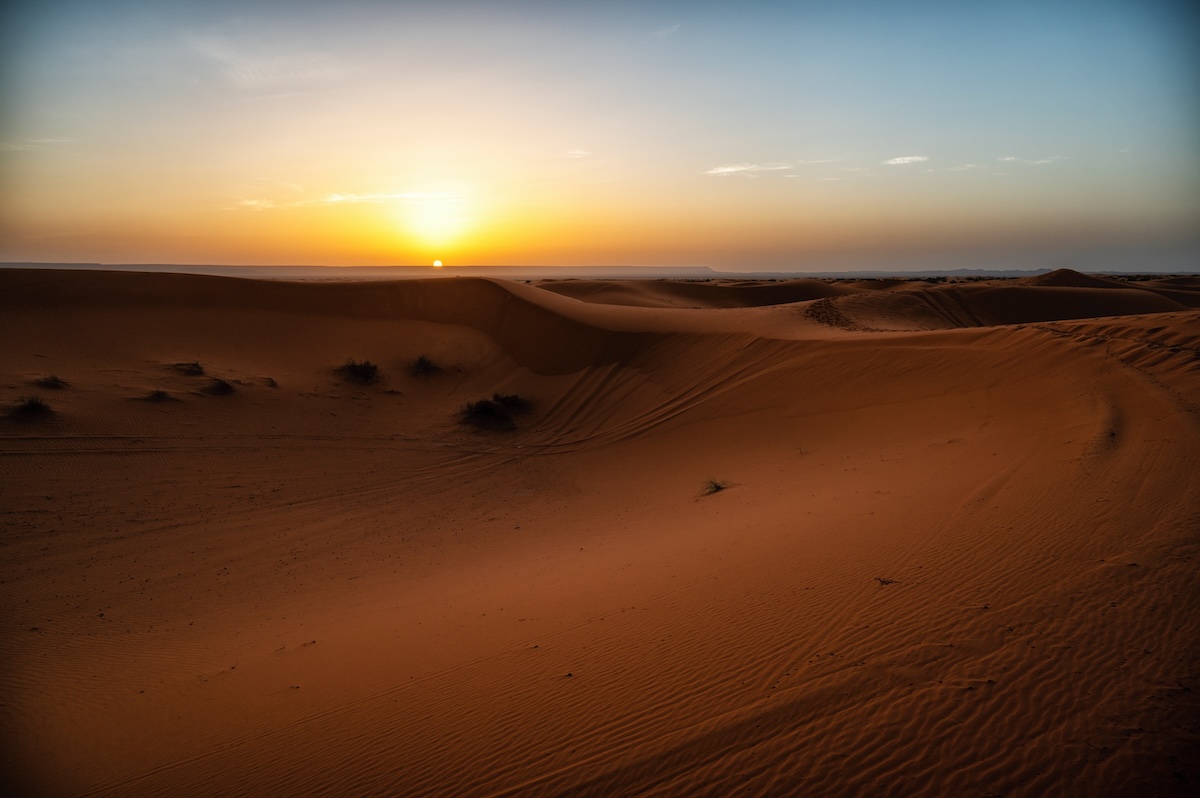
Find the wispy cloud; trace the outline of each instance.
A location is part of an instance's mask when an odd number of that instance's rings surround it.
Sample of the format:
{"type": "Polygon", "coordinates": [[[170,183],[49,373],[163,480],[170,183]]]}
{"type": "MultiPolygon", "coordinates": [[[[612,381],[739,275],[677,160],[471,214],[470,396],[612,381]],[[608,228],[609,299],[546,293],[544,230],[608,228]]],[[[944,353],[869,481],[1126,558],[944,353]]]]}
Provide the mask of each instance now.
{"type": "Polygon", "coordinates": [[[593,155],[591,151],[579,148],[573,148],[566,151],[565,157],[573,159],[587,158],[593,155]]]}
{"type": "Polygon", "coordinates": [[[226,210],[241,210],[260,211],[272,209],[278,207],[275,202],[265,199],[243,199],[233,202],[235,203],[226,210]]]}
{"type": "Polygon", "coordinates": [[[654,38],[663,39],[673,36],[678,33],[681,28],[681,24],[678,23],[666,26],[652,31],[650,35],[654,38]]]}
{"type": "Polygon", "coordinates": [[[912,156],[903,156],[890,159],[882,162],[885,165],[903,165],[924,162],[931,160],[926,156],[914,155],[912,156]]]}
{"type": "MultiPolygon", "coordinates": [[[[758,177],[764,172],[773,172],[786,171],[801,167],[840,162],[842,158],[821,158],[817,159],[800,159],[784,162],[769,162],[765,163],[745,162],[733,164],[720,165],[704,171],[703,174],[721,177],[736,175],[747,177],[758,177]]],[[[788,174],[783,177],[798,177],[793,174],[788,174]]]]}
{"type": "Polygon", "coordinates": [[[948,168],[947,171],[967,171],[976,169],[980,168],[977,164],[973,163],[970,163],[948,168]]]}
{"type": "Polygon", "coordinates": [[[1019,163],[1029,165],[1044,165],[1053,163],[1067,159],[1063,156],[1054,155],[1033,159],[1024,158],[1017,156],[1001,156],[996,159],[1002,162],[1013,163],[1019,163]]]}
{"type": "Polygon", "coordinates": [[[768,163],[762,164],[750,163],[735,164],[718,166],[704,171],[704,174],[722,177],[737,175],[748,177],[757,177],[760,172],[780,171],[792,168],[790,163],[768,163]]]}

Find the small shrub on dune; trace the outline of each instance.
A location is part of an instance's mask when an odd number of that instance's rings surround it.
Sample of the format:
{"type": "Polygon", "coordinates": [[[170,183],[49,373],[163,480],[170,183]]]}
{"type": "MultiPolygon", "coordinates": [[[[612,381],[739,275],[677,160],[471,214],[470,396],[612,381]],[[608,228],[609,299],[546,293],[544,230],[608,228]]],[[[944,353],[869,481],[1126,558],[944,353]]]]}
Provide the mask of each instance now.
{"type": "Polygon", "coordinates": [[[205,368],[198,362],[195,361],[191,362],[181,362],[173,364],[171,368],[180,373],[189,376],[203,376],[205,373],[205,368]]]}
{"type": "Polygon", "coordinates": [[[235,391],[234,385],[224,379],[214,378],[201,390],[208,395],[217,396],[232,395],[235,391]]]}
{"type": "Polygon", "coordinates": [[[532,402],[518,395],[494,393],[491,399],[485,399],[469,403],[463,412],[462,417],[463,422],[481,429],[507,431],[517,429],[513,415],[527,413],[532,409],[532,402]]]}
{"type": "Polygon", "coordinates": [[[425,355],[420,355],[414,362],[411,368],[411,375],[414,377],[425,377],[437,375],[444,370],[425,355]]]}
{"type": "Polygon", "coordinates": [[[369,360],[357,361],[349,358],[346,363],[338,367],[336,371],[342,378],[348,381],[366,385],[375,384],[380,380],[379,366],[369,360]]]}
{"type": "Polygon", "coordinates": [[[31,420],[50,417],[54,412],[48,403],[38,396],[20,397],[17,404],[10,410],[10,415],[20,419],[31,420]]]}
{"type": "Polygon", "coordinates": [[[140,398],[144,401],[155,403],[163,403],[179,401],[165,391],[161,390],[155,390],[140,398]]]}
{"type": "Polygon", "coordinates": [[[462,422],[480,429],[495,431],[510,431],[515,429],[516,425],[509,410],[501,404],[489,399],[469,403],[463,411],[462,422]]]}
{"type": "Polygon", "coordinates": [[[34,381],[34,384],[42,388],[50,390],[61,390],[69,387],[69,383],[56,375],[52,374],[34,381]]]}
{"type": "Polygon", "coordinates": [[[710,477],[705,484],[701,494],[703,496],[709,496],[720,492],[728,488],[729,484],[710,477]]]}

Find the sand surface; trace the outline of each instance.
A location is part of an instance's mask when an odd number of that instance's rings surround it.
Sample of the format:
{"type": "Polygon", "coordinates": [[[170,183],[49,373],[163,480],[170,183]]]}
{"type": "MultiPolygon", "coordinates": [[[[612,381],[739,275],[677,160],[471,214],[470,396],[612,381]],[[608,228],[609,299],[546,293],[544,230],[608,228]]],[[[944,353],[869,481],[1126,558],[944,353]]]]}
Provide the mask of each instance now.
{"type": "Polygon", "coordinates": [[[9,795],[1193,795],[1200,791],[1200,279],[1128,282],[1061,271],[1033,279],[970,283],[569,281],[529,284],[468,278],[379,283],[291,283],[166,274],[0,270],[0,397],[7,409],[36,394],[52,409],[0,417],[0,705],[3,776],[9,795]],[[460,422],[463,406],[500,392],[529,400],[513,431],[480,431],[460,422]],[[379,364],[378,384],[354,384],[335,372],[349,357],[379,364]],[[443,370],[413,376],[422,354],[443,370]]]}

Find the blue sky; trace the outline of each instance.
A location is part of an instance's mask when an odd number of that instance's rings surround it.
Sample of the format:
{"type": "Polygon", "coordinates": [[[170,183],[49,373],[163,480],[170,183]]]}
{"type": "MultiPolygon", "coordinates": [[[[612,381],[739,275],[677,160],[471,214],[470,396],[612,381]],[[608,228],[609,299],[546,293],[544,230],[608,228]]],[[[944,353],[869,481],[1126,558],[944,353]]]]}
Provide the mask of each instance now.
{"type": "Polygon", "coordinates": [[[800,269],[917,258],[1009,259],[1018,266],[1072,256],[1083,266],[1103,253],[1175,263],[1195,258],[1200,205],[1197,15],[1192,4],[1161,2],[829,2],[759,3],[53,2],[6,4],[0,130],[0,259],[335,264],[454,262],[521,264],[645,263],[800,269]]]}

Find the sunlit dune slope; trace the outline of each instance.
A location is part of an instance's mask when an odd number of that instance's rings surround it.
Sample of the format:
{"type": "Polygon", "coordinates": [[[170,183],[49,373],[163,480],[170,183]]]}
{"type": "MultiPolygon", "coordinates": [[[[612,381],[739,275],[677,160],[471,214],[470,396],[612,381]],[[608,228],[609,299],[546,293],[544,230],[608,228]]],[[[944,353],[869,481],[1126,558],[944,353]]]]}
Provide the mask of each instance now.
{"type": "Polygon", "coordinates": [[[1196,662],[1200,662],[1200,313],[1186,303],[1196,284],[971,283],[942,285],[585,283],[520,284],[463,278],[371,284],[297,284],[188,276],[0,271],[0,399],[12,410],[1,418],[0,697],[8,793],[47,795],[859,795],[1192,795],[1200,777],[1196,662]],[[507,432],[464,424],[464,407],[497,394],[523,398],[507,432]],[[357,383],[336,370],[350,357],[379,365],[378,381],[357,383]],[[20,397],[37,394],[50,412],[19,411],[20,397]]]}
{"type": "Polygon", "coordinates": [[[1015,280],[932,283],[924,281],[882,280],[834,281],[803,280],[744,282],[716,281],[542,281],[544,289],[592,303],[665,308],[741,308],[771,306],[820,300],[809,308],[808,318],[848,330],[925,330],[1024,323],[1099,316],[1165,312],[1200,307],[1200,282],[1193,278],[1138,282],[1086,275],[1062,268],[1046,274],[1015,280]]]}

